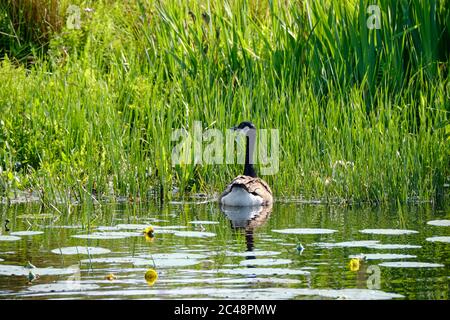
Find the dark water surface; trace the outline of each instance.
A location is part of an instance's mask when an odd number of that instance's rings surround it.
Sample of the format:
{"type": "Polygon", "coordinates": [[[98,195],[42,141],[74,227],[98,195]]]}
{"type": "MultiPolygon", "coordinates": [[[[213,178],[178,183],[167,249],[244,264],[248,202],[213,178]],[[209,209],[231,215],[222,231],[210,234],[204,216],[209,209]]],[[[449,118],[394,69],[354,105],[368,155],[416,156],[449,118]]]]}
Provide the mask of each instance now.
{"type": "Polygon", "coordinates": [[[60,214],[33,204],[0,205],[1,230],[0,239],[0,299],[169,299],[174,298],[203,299],[448,299],[450,278],[450,210],[420,206],[406,207],[399,209],[347,208],[291,203],[277,203],[268,210],[221,209],[216,203],[190,204],[171,203],[163,206],[119,204],[108,204],[91,207],[72,207],[69,214],[60,214]],[[148,269],[155,269],[159,276],[154,283],[147,283],[144,276],[148,269]],[[146,226],[155,226],[154,238],[145,237],[143,231],[146,226]],[[30,271],[39,277],[30,282],[28,278],[30,271]],[[24,268],[29,260],[36,269],[24,268]],[[105,279],[112,273],[116,279],[105,279]],[[5,228],[5,219],[10,221],[5,228]]]}

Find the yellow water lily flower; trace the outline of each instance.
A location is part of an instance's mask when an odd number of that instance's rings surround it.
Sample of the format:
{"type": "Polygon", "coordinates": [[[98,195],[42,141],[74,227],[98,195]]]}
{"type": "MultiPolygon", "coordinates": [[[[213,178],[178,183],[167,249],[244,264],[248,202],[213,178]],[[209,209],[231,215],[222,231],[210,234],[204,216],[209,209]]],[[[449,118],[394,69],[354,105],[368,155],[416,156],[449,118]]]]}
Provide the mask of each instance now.
{"type": "Polygon", "coordinates": [[[360,259],[356,258],[352,258],[349,263],[349,269],[354,272],[358,271],[360,267],[360,259]]]}
{"type": "Polygon", "coordinates": [[[153,269],[149,269],[145,274],[145,279],[147,283],[149,286],[153,286],[156,281],[158,277],[158,276],[157,272],[153,269]]]}
{"type": "Polygon", "coordinates": [[[113,273],[109,274],[104,278],[107,280],[112,281],[118,278],[113,274],[111,274],[113,273]]]}

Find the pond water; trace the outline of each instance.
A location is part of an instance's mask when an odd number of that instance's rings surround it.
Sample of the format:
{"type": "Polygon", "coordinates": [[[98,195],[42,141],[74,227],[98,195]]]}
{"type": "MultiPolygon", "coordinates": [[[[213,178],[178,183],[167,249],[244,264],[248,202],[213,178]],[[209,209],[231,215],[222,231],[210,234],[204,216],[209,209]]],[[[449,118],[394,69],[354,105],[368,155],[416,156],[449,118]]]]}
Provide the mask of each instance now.
{"type": "Polygon", "coordinates": [[[297,203],[277,203],[270,209],[238,209],[222,208],[216,203],[184,203],[175,202],[164,205],[108,204],[83,207],[60,208],[61,213],[32,204],[0,205],[0,299],[273,299],[448,299],[450,278],[450,210],[416,206],[390,210],[377,208],[347,208],[297,203]],[[143,229],[153,225],[153,237],[144,235],[143,229]],[[148,273],[149,268],[156,270],[157,278],[148,273]]]}

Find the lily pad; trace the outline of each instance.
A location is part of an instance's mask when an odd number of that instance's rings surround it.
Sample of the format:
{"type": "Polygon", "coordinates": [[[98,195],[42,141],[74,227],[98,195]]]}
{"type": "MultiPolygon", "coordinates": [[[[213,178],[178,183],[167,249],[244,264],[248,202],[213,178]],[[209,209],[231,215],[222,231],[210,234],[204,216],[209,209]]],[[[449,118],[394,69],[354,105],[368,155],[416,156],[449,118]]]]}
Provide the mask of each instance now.
{"type": "Polygon", "coordinates": [[[201,260],[191,259],[138,259],[140,260],[136,260],[132,263],[136,266],[144,266],[153,267],[153,262],[154,260],[155,267],[158,268],[172,268],[190,266],[195,265],[201,263],[201,260]]]}
{"type": "Polygon", "coordinates": [[[292,260],[286,259],[250,259],[248,260],[244,260],[240,262],[241,267],[242,266],[264,266],[279,265],[288,264],[292,263],[292,260]]]}
{"type": "Polygon", "coordinates": [[[39,231],[19,231],[15,232],[11,232],[10,234],[14,236],[30,236],[43,234],[45,232],[39,231]]]}
{"type": "Polygon", "coordinates": [[[300,234],[304,235],[313,234],[331,234],[337,232],[337,230],[328,229],[310,228],[294,228],[292,229],[288,229],[272,230],[273,232],[285,234],[300,234]]]}
{"type": "Polygon", "coordinates": [[[312,245],[327,248],[336,248],[336,247],[340,248],[351,247],[349,248],[358,247],[366,247],[378,244],[380,242],[376,240],[364,240],[362,241],[349,241],[333,243],[325,243],[323,242],[319,243],[315,243],[312,245]]]}
{"type": "Polygon", "coordinates": [[[145,264],[148,260],[143,259],[135,257],[106,257],[104,258],[100,258],[84,259],[79,262],[88,264],[92,263],[107,264],[132,264],[137,261],[139,261],[145,264]]]}
{"type": "Polygon", "coordinates": [[[373,244],[375,245],[371,245],[367,246],[367,248],[374,249],[378,249],[382,250],[387,249],[418,249],[423,248],[419,245],[401,244],[373,244]]]}
{"type": "Polygon", "coordinates": [[[207,258],[207,256],[202,254],[186,253],[154,253],[156,254],[148,255],[139,255],[140,258],[152,259],[151,258],[160,260],[161,259],[203,259],[207,258]]]}
{"type": "Polygon", "coordinates": [[[0,235],[0,241],[16,241],[21,239],[21,238],[16,236],[10,235],[0,235]]]}
{"type": "Polygon", "coordinates": [[[227,289],[209,293],[209,296],[228,299],[251,299],[255,300],[266,299],[291,299],[297,296],[305,296],[329,298],[349,300],[386,300],[396,298],[404,298],[400,294],[384,292],[379,290],[361,289],[341,289],[337,290],[329,289],[314,289],[304,288],[300,289],[290,288],[265,288],[263,289],[227,289]]]}
{"type": "MultiPolygon", "coordinates": [[[[187,227],[185,226],[160,226],[152,225],[155,231],[155,233],[161,233],[159,234],[166,233],[173,233],[176,231],[174,230],[183,229],[187,227]]],[[[151,225],[152,224],[119,224],[115,227],[118,229],[133,230],[139,230],[139,231],[143,230],[151,225]]],[[[103,231],[107,231],[104,226],[103,231]]]]}
{"type": "Polygon", "coordinates": [[[116,226],[98,226],[96,229],[99,231],[116,231],[121,229],[116,226]]]}
{"type": "Polygon", "coordinates": [[[208,297],[223,299],[244,300],[284,300],[293,299],[296,294],[291,290],[278,290],[278,288],[268,288],[266,289],[257,289],[253,290],[249,289],[227,289],[217,290],[216,292],[212,291],[208,293],[205,292],[208,297]]]}
{"type": "Polygon", "coordinates": [[[70,247],[58,248],[51,251],[53,253],[58,254],[67,255],[90,254],[88,255],[103,254],[109,253],[112,252],[108,249],[97,247],[86,247],[76,246],[74,247],[70,247]]]}
{"type": "Polygon", "coordinates": [[[339,299],[350,300],[384,300],[396,298],[404,298],[404,296],[399,294],[393,293],[384,292],[379,290],[363,289],[340,289],[336,290],[330,289],[294,289],[298,295],[308,295],[339,299]]]}
{"type": "Polygon", "coordinates": [[[191,231],[178,231],[173,233],[175,236],[186,237],[205,238],[206,237],[213,237],[217,234],[209,232],[191,231]]]}
{"type": "Polygon", "coordinates": [[[388,235],[399,235],[414,234],[419,232],[414,230],[398,229],[365,229],[358,231],[365,234],[388,235]]]}
{"type": "Polygon", "coordinates": [[[372,253],[374,254],[368,253],[370,254],[350,255],[349,258],[363,258],[367,260],[385,260],[402,259],[407,259],[414,258],[418,257],[414,255],[401,254],[381,253],[372,253]]]}
{"type": "Polygon", "coordinates": [[[40,293],[59,292],[71,292],[78,291],[95,290],[101,287],[95,284],[91,284],[79,283],[75,281],[62,281],[57,283],[45,284],[41,284],[35,285],[28,287],[28,290],[35,293],[40,292],[40,293]]]}
{"type": "Polygon", "coordinates": [[[237,268],[233,269],[220,269],[216,272],[233,275],[239,274],[237,275],[255,275],[259,276],[264,275],[310,275],[310,272],[303,270],[294,269],[280,268],[237,268]]]}
{"type": "Polygon", "coordinates": [[[318,246],[324,248],[354,248],[358,247],[362,248],[379,249],[418,249],[422,247],[417,245],[403,244],[382,244],[377,240],[363,240],[361,241],[351,241],[332,243],[314,243],[313,246],[318,246]]]}
{"type": "Polygon", "coordinates": [[[252,251],[240,252],[226,251],[225,254],[227,256],[239,256],[243,257],[254,256],[270,256],[277,255],[281,254],[281,252],[275,251],[252,251]]]}
{"type": "Polygon", "coordinates": [[[118,224],[116,227],[119,229],[139,230],[143,230],[150,226],[147,224],[118,224]]]}
{"type": "Polygon", "coordinates": [[[219,222],[217,221],[202,221],[194,220],[196,221],[191,221],[188,223],[193,224],[205,224],[203,225],[210,224],[219,224],[219,222]]]}
{"type": "Polygon", "coordinates": [[[403,298],[404,296],[394,293],[390,293],[377,290],[361,289],[342,289],[338,290],[324,289],[297,289],[296,294],[301,296],[310,295],[322,297],[327,298],[332,298],[342,300],[387,300],[397,298],[403,298]]]}
{"type": "Polygon", "coordinates": [[[450,243],[450,236],[436,236],[432,237],[426,238],[427,241],[433,242],[437,242],[450,243]]]}
{"type": "Polygon", "coordinates": [[[167,234],[172,234],[176,232],[177,232],[177,230],[169,229],[154,228],[154,235],[167,234]]]}
{"type": "Polygon", "coordinates": [[[138,236],[142,236],[142,233],[132,232],[95,232],[97,233],[86,234],[76,235],[72,235],[73,238],[90,239],[97,239],[102,240],[102,239],[106,240],[113,239],[122,239],[130,237],[138,236]]]}
{"type": "Polygon", "coordinates": [[[427,268],[444,267],[444,265],[442,264],[431,263],[423,262],[413,262],[409,261],[407,262],[399,261],[397,262],[384,262],[379,264],[379,266],[389,267],[396,268],[427,268]]]}
{"type": "Polygon", "coordinates": [[[435,226],[450,226],[450,220],[431,220],[433,221],[428,221],[427,224],[435,226]]]}
{"type": "MultiPolygon", "coordinates": [[[[12,265],[0,265],[0,275],[13,276],[27,276],[31,270],[22,266],[12,265]]],[[[33,268],[33,273],[41,276],[46,275],[63,275],[72,274],[76,272],[76,270],[72,268],[55,268],[49,267],[47,268],[33,268]]]]}

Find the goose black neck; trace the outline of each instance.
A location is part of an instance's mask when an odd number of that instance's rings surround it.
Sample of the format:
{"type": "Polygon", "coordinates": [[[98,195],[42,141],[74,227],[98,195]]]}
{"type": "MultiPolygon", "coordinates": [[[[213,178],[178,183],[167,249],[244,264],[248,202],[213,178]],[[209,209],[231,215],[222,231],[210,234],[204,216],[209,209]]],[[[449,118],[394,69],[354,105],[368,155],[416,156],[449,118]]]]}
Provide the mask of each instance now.
{"type": "Polygon", "coordinates": [[[253,166],[253,160],[254,140],[254,136],[252,137],[247,136],[246,139],[246,153],[245,160],[244,175],[252,177],[257,177],[256,172],[253,166]]]}

